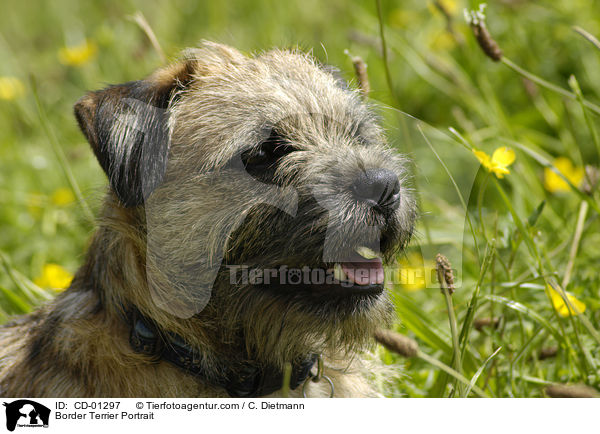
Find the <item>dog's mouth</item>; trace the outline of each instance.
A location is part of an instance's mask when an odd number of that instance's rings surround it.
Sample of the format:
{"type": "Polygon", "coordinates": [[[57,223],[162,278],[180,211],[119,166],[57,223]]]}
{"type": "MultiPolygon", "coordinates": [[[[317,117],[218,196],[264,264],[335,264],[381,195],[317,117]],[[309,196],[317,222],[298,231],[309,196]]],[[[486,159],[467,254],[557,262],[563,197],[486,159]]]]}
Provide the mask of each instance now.
{"type": "Polygon", "coordinates": [[[381,255],[366,247],[359,247],[345,257],[343,261],[323,264],[319,266],[305,266],[292,267],[284,265],[267,270],[263,270],[257,279],[257,273],[250,269],[245,272],[251,277],[249,283],[255,286],[265,289],[297,293],[302,292],[317,297],[376,296],[383,293],[385,276],[381,255]]]}
{"type": "Polygon", "coordinates": [[[382,259],[379,255],[372,250],[366,247],[359,247],[347,261],[336,263],[334,265],[334,277],[338,284],[319,286],[313,289],[320,291],[329,292],[334,291],[343,294],[354,294],[375,295],[381,293],[383,290],[385,276],[382,259]]]}
{"type": "Polygon", "coordinates": [[[341,281],[349,281],[359,286],[382,285],[384,281],[384,271],[381,256],[368,247],[359,247],[347,261],[334,264],[336,277],[341,281]]]}

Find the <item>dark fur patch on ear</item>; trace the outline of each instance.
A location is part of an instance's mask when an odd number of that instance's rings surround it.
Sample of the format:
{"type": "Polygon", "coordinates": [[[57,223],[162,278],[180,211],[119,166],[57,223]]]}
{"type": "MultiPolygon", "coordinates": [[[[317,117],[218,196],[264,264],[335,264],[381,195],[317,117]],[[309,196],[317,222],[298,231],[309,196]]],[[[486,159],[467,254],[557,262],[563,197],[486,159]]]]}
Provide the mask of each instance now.
{"type": "Polygon", "coordinates": [[[112,188],[122,203],[128,207],[141,205],[148,196],[162,181],[166,168],[169,148],[168,108],[173,96],[177,90],[184,89],[192,80],[194,62],[189,60],[159,70],[146,79],[108,87],[103,90],[89,93],[76,103],[74,109],[79,126],[91,145],[100,164],[107,175],[112,188]]]}

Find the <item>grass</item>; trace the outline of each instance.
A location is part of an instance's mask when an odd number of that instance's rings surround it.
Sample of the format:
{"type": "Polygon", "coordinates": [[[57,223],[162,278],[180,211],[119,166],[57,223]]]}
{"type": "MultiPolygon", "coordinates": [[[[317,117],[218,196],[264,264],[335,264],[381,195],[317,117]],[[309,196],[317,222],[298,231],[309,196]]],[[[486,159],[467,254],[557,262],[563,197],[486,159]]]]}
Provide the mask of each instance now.
{"type": "Polygon", "coordinates": [[[414,243],[399,261],[415,282],[397,279],[390,285],[399,318],[395,330],[418,341],[418,356],[405,359],[379,346],[376,353],[386,364],[405,369],[402,378],[386,378],[389,396],[432,397],[458,396],[537,397],[551,384],[584,384],[600,390],[600,245],[599,196],[594,180],[599,162],[600,51],[596,42],[600,32],[598,8],[583,0],[567,2],[495,2],[486,9],[488,30],[505,54],[499,63],[485,57],[462,15],[462,8],[477,9],[476,2],[450,0],[431,2],[389,0],[346,2],[341,0],[292,2],[243,1],[205,2],[109,2],[105,4],[59,0],[32,9],[27,3],[11,0],[0,18],[0,77],[16,77],[23,87],[0,101],[0,321],[30,310],[56,293],[33,283],[47,264],[59,264],[72,273],[81,262],[106,181],[72,116],[72,104],[87,90],[139,78],[202,38],[218,40],[251,51],[277,46],[301,47],[325,62],[338,66],[346,79],[355,80],[349,54],[362,57],[368,65],[372,101],[377,105],[392,144],[411,156],[422,215],[414,243]],[[472,149],[492,152],[507,145],[517,156],[502,179],[482,168],[472,149]],[[438,252],[448,257],[454,269],[456,292],[445,297],[431,275],[438,252]],[[59,63],[59,49],[80,43],[84,37],[90,42],[89,58],[77,66],[59,63]],[[139,10],[147,20],[156,40],[140,24],[139,10]],[[558,157],[569,158],[572,169],[561,168],[558,157]]]}

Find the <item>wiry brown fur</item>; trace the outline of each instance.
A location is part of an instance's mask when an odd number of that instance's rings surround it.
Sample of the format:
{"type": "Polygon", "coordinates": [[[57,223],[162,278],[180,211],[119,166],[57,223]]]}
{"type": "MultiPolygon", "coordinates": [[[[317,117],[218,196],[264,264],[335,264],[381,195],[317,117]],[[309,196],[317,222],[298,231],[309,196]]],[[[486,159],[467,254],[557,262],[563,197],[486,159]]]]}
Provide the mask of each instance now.
{"type": "MultiPolygon", "coordinates": [[[[333,75],[305,54],[276,50],[250,58],[229,47],[206,42],[201,49],[189,50],[181,62],[160,70],[139,84],[118,86],[83,97],[76,107],[77,117],[112,185],[85,261],[69,289],[41,309],[0,328],[0,396],[227,396],[227,392],[186,374],[172,365],[134,352],[129,343],[130,324],[125,320],[128,308],[134,306],[163,330],[176,333],[200,352],[205,373],[217,378],[226,364],[249,359],[280,368],[310,353],[324,354],[327,374],[335,383],[336,396],[376,396],[361,374],[360,357],[375,329],[390,319],[391,305],[387,295],[347,300],[314,298],[300,291],[275,293],[244,284],[231,285],[226,265],[243,264],[258,268],[322,266],[323,242],[328,227],[336,229],[327,236],[335,251],[373,241],[361,232],[364,223],[383,228],[382,253],[391,256],[409,240],[415,215],[414,202],[405,184],[404,161],[384,145],[384,137],[373,116],[356,91],[348,89],[333,75]],[[117,146],[116,155],[107,155],[105,142],[129,143],[135,131],[116,121],[107,128],[97,121],[103,110],[127,111],[123,97],[146,98],[146,102],[165,111],[168,121],[163,113],[153,113],[140,120],[159,137],[169,136],[168,160],[135,153],[138,149],[117,146]],[[251,176],[242,176],[228,165],[240,152],[257,145],[263,128],[274,127],[297,150],[283,158],[272,178],[277,187],[260,184],[251,176]],[[346,190],[362,170],[386,167],[401,179],[401,205],[384,217],[353,200],[346,190]],[[205,307],[199,290],[209,285],[212,289],[205,307]],[[189,314],[177,312],[201,306],[189,314]],[[122,171],[114,168],[118,156],[122,171]]],[[[310,396],[327,395],[328,385],[323,382],[309,384],[310,396]]],[[[299,387],[291,395],[302,394],[299,387]]]]}

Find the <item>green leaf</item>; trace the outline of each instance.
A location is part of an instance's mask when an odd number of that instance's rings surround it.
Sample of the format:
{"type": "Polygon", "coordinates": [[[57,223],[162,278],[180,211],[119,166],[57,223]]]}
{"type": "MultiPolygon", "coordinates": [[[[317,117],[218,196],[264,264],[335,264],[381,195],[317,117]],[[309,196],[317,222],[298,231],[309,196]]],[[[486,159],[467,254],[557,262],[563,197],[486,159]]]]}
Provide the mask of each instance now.
{"type": "Polygon", "coordinates": [[[534,227],[542,212],[546,204],[546,200],[544,199],[536,208],[531,214],[528,218],[528,227],[530,228],[534,227]]]}

